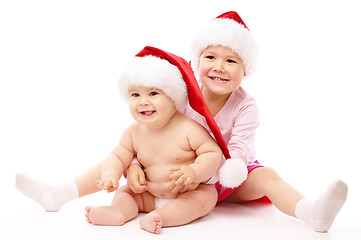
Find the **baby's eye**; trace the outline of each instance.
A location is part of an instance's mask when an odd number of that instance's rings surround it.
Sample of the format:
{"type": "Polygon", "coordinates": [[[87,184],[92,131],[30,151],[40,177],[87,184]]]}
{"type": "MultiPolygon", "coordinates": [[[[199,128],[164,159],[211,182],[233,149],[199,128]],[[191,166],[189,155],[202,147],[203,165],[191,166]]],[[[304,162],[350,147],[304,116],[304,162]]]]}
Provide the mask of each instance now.
{"type": "Polygon", "coordinates": [[[231,59],[227,59],[227,62],[230,63],[237,63],[235,60],[231,59]]]}
{"type": "Polygon", "coordinates": [[[149,96],[154,96],[160,94],[158,92],[154,91],[153,91],[149,93],[149,96]]]}
{"type": "Polygon", "coordinates": [[[141,95],[138,93],[133,93],[132,92],[131,97],[139,97],[141,95]]]}

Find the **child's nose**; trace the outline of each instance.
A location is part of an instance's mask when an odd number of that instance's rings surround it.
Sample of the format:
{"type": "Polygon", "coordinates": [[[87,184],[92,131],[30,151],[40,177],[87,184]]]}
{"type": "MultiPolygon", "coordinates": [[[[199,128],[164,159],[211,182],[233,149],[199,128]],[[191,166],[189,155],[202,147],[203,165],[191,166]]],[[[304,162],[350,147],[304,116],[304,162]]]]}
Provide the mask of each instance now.
{"type": "Polygon", "coordinates": [[[223,67],[223,62],[221,61],[217,61],[214,63],[213,70],[216,71],[223,72],[224,68],[223,67]]]}

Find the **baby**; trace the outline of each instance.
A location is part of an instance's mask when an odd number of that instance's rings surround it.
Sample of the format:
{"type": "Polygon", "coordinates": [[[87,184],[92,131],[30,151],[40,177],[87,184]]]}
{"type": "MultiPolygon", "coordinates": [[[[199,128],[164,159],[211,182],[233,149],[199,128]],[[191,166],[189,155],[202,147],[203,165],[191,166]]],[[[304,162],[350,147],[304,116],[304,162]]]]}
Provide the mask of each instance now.
{"type": "Polygon", "coordinates": [[[171,61],[186,63],[186,61],[177,56],[152,47],[146,47],[132,60],[124,71],[119,83],[121,94],[128,99],[130,113],[136,122],[127,128],[122,135],[119,143],[105,160],[101,178],[98,182],[98,187],[104,190],[117,188],[121,176],[131,163],[135,154],[144,168],[144,172],[147,180],[147,191],[140,193],[134,193],[125,185],[116,192],[111,206],[86,207],[86,218],[89,223],[100,225],[121,225],[137,216],[138,212],[149,212],[140,221],[141,228],[153,233],[159,233],[161,227],[183,225],[207,214],[213,209],[217,201],[217,192],[214,186],[210,184],[201,184],[193,191],[182,193],[172,193],[170,186],[172,181],[176,184],[206,183],[218,170],[221,164],[223,156],[220,147],[203,127],[177,111],[187,105],[187,88],[185,80],[194,77],[191,71],[181,71],[190,66],[186,64],[171,65],[171,61]]]}

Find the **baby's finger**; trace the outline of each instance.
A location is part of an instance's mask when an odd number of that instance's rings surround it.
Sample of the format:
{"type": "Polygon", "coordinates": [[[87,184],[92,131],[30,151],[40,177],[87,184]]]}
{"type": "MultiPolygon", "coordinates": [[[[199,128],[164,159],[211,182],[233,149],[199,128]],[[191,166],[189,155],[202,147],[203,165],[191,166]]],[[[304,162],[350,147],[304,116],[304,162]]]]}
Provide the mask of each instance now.
{"type": "Polygon", "coordinates": [[[139,178],[139,182],[142,187],[146,185],[147,181],[146,183],[145,175],[144,174],[140,174],[138,180],[139,178]]]}
{"type": "Polygon", "coordinates": [[[176,185],[174,182],[174,185],[172,186],[174,186],[172,190],[170,191],[173,193],[179,193],[182,188],[184,187],[184,184],[180,184],[176,185]]]}
{"type": "Polygon", "coordinates": [[[113,187],[113,182],[108,180],[108,181],[105,182],[103,188],[105,190],[109,189],[112,185],[113,187]]]}
{"type": "Polygon", "coordinates": [[[116,190],[119,186],[119,182],[115,181],[117,182],[113,182],[112,180],[112,186],[111,184],[110,188],[116,188],[116,190]]]}
{"type": "Polygon", "coordinates": [[[186,182],[185,180],[185,185],[188,185],[192,183],[191,177],[187,177],[186,182]]]}
{"type": "Polygon", "coordinates": [[[174,171],[175,172],[180,170],[181,168],[179,166],[175,166],[173,167],[172,167],[168,170],[170,171],[174,171]]]}
{"type": "Polygon", "coordinates": [[[108,193],[116,191],[118,189],[119,185],[115,186],[112,186],[107,189],[107,191],[108,193]]]}
{"type": "Polygon", "coordinates": [[[189,185],[184,185],[183,188],[178,192],[183,193],[189,191],[189,185]]]}
{"type": "Polygon", "coordinates": [[[146,190],[146,186],[144,185],[142,185],[137,182],[135,183],[130,186],[131,190],[135,193],[141,193],[145,191],[146,190]]]}
{"type": "Polygon", "coordinates": [[[181,184],[185,184],[186,178],[183,174],[180,178],[179,176],[179,179],[174,183],[177,185],[181,184]]]}
{"type": "Polygon", "coordinates": [[[194,183],[194,182],[192,183],[187,185],[183,185],[185,186],[180,190],[180,193],[185,193],[183,192],[191,191],[197,189],[197,188],[199,185],[199,183],[194,183]]]}
{"type": "Polygon", "coordinates": [[[176,187],[175,182],[176,181],[172,181],[169,183],[168,190],[169,191],[171,191],[176,187]]]}
{"type": "Polygon", "coordinates": [[[102,189],[104,185],[104,182],[100,180],[99,180],[95,183],[97,183],[98,188],[102,189]]]}
{"type": "Polygon", "coordinates": [[[179,171],[178,171],[174,173],[169,176],[174,180],[178,180],[183,174],[183,172],[179,171]]]}

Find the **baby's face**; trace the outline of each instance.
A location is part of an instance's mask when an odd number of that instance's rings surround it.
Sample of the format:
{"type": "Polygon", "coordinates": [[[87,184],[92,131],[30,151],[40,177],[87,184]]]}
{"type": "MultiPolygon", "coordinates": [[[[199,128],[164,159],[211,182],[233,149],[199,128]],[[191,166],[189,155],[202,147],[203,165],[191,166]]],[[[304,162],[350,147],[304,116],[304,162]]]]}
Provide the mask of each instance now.
{"type": "Polygon", "coordinates": [[[199,70],[199,77],[204,87],[208,90],[218,95],[225,95],[229,94],[239,88],[245,74],[245,70],[243,62],[239,56],[234,52],[230,49],[222,46],[210,46],[203,51],[200,57],[199,70]]]}
{"type": "Polygon", "coordinates": [[[162,90],[158,89],[141,86],[134,86],[129,89],[128,94],[129,106],[130,112],[133,118],[138,122],[152,128],[160,128],[166,125],[174,115],[176,112],[176,108],[173,100],[165,94],[162,90]]]}

